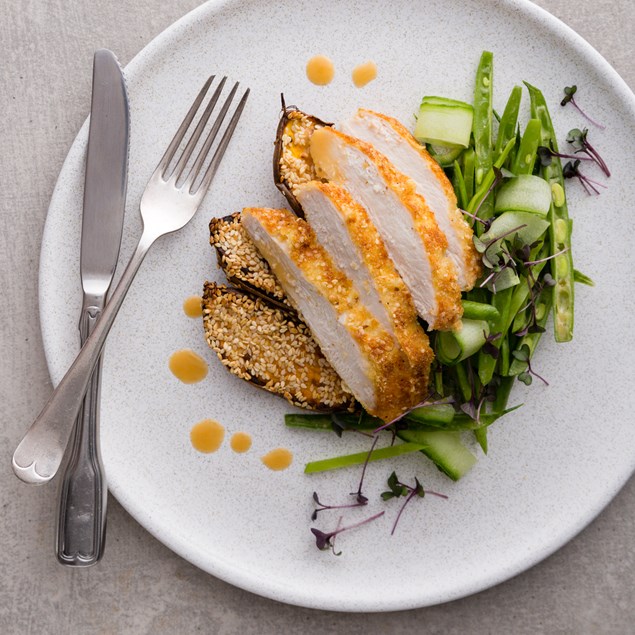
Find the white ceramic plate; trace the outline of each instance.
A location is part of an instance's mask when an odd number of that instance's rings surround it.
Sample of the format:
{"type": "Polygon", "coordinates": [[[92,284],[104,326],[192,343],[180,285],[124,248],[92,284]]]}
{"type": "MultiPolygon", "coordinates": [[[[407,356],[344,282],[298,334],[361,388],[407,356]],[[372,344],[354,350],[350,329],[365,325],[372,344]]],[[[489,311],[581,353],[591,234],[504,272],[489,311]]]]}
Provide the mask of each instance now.
{"type": "MultiPolygon", "coordinates": [[[[202,210],[182,232],[159,241],[145,261],[109,339],[103,376],[102,447],[112,493],[137,520],[166,545],[201,568],[236,585],[277,600],[317,608],[356,611],[385,611],[435,604],[473,593],[517,574],[562,546],[601,510],[630,476],[635,464],[633,368],[635,298],[633,232],[627,215],[635,200],[634,161],[624,150],[635,136],[635,99],[621,79],[587,43],[556,19],[527,2],[444,0],[378,0],[354,3],[285,1],[273,3],[246,1],[208,3],[183,18],[145,48],[126,69],[131,101],[132,127],[128,204],[122,261],[129,257],[141,231],[137,209],[141,193],[165,146],[205,77],[213,72],[241,80],[253,90],[240,126],[202,210]],[[359,469],[309,477],[302,474],[305,461],[367,448],[364,437],[338,440],[335,435],[286,430],[282,422],[287,404],[229,375],[205,346],[200,323],[184,317],[180,305],[186,296],[201,292],[204,279],[220,279],[208,241],[208,219],[250,206],[283,204],[271,181],[271,152],[282,90],[289,101],[328,120],[336,120],[362,105],[395,115],[409,124],[422,94],[439,94],[469,100],[481,49],[495,52],[495,103],[501,110],[513,84],[525,79],[544,89],[562,142],[569,128],[585,124],[572,107],[558,107],[564,85],[578,83],[580,102],[608,127],[589,134],[613,170],[608,189],[600,198],[588,198],[576,183],[568,189],[575,223],[574,256],[578,267],[596,280],[596,288],[577,287],[576,341],[561,346],[544,337],[535,364],[551,385],[517,386],[511,401],[525,406],[492,427],[489,453],[460,484],[451,483],[423,458],[412,456],[370,467],[365,491],[371,498],[370,507],[345,514],[347,523],[386,508],[384,518],[339,538],[340,558],[318,551],[309,531],[313,489],[328,503],[344,502],[359,478],[359,469]],[[232,454],[227,443],[217,454],[201,455],[191,448],[188,435],[191,425],[205,417],[217,418],[231,432],[241,429],[251,432],[255,444],[247,455],[232,454]],[[450,495],[447,502],[430,497],[408,508],[394,537],[388,536],[398,503],[383,504],[378,497],[393,466],[404,479],[420,478],[424,485],[450,495]],[[210,361],[208,380],[193,386],[179,383],[167,370],[168,355],[182,347],[194,348],[210,361]],[[309,84],[303,70],[308,57],[323,52],[336,61],[336,78],[323,89],[309,84]],[[288,446],[296,455],[289,470],[274,474],[261,465],[260,456],[275,446],[288,446]],[[378,79],[361,91],[351,86],[351,67],[369,58],[377,61],[378,79]]],[[[80,306],[78,263],[84,154],[87,136],[85,125],[68,154],[51,203],[42,247],[40,298],[44,344],[53,381],[58,383],[77,350],[76,324],[80,306]]],[[[337,524],[336,512],[324,512],[316,525],[328,530],[337,524]]]]}

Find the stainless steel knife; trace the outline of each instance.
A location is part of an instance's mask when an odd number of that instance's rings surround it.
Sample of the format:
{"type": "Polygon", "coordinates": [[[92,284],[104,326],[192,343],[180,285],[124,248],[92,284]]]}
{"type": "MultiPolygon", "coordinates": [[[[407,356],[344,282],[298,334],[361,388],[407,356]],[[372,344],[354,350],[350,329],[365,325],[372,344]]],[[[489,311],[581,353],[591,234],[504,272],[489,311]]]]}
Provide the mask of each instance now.
{"type": "MultiPolygon", "coordinates": [[[[83,301],[79,327],[82,346],[102,313],[117,264],[122,233],[127,184],[129,121],[128,99],[123,75],[115,55],[110,50],[100,49],[94,53],[92,97],[84,189],[80,265],[83,301]]],[[[100,456],[99,433],[100,378],[101,359],[93,375],[75,426],[69,460],[61,482],[56,542],[56,552],[59,563],[71,566],[89,566],[99,561],[104,549],[107,494],[106,479],[100,456]]]]}

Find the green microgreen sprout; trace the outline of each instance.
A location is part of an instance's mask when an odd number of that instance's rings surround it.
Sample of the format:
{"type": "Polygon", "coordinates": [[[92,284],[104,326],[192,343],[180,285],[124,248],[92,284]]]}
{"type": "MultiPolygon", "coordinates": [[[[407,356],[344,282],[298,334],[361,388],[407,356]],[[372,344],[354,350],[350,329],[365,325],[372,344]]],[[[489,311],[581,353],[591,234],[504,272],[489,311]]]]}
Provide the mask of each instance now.
{"type": "Polygon", "coordinates": [[[581,115],[591,123],[601,129],[605,129],[604,125],[598,122],[593,119],[583,111],[575,101],[574,96],[577,91],[577,85],[573,85],[571,86],[566,86],[563,91],[565,96],[560,103],[561,106],[565,106],[569,103],[571,103],[581,115]]]}
{"type": "MultiPolygon", "coordinates": [[[[393,498],[405,497],[405,501],[399,511],[392,528],[391,535],[393,535],[396,529],[398,523],[405,508],[408,504],[415,496],[422,498],[425,496],[426,492],[417,478],[414,479],[415,483],[411,486],[400,481],[397,476],[394,470],[387,480],[388,490],[381,494],[382,501],[387,501],[393,498]]],[[[428,490],[428,494],[448,499],[446,495],[428,490]]]]}

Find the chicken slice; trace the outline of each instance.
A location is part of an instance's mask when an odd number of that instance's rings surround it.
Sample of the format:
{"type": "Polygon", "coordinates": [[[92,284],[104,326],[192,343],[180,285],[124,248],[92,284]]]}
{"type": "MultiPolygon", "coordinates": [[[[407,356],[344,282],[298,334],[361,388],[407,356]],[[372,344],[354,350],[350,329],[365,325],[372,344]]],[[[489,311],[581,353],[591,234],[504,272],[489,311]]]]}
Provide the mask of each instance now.
{"type": "Polygon", "coordinates": [[[462,311],[456,268],[446,254],[447,240],[421,196],[416,193],[414,182],[397,171],[387,159],[366,143],[328,127],[315,130],[311,138],[311,154],[319,176],[343,186],[364,207],[384,242],[388,254],[409,290],[419,314],[432,329],[445,330],[459,328],[462,311]]]}
{"type": "Polygon", "coordinates": [[[267,261],[290,301],[310,329],[322,352],[356,398],[368,412],[388,422],[422,400],[428,385],[421,386],[412,375],[410,365],[405,354],[394,338],[378,321],[361,301],[352,281],[336,267],[326,250],[319,244],[313,231],[307,223],[286,210],[258,208],[245,208],[242,213],[243,226],[267,261]]]}
{"type": "Polygon", "coordinates": [[[282,396],[294,405],[315,410],[353,409],[356,400],[321,353],[307,326],[288,312],[271,306],[265,301],[246,292],[207,281],[204,288],[203,303],[203,315],[205,336],[209,345],[216,353],[222,363],[235,375],[275,394],[282,396]]]}
{"type": "Polygon", "coordinates": [[[472,231],[457,206],[457,199],[453,188],[441,167],[437,163],[404,126],[395,119],[366,109],[359,109],[353,117],[343,122],[339,127],[344,133],[370,144],[393,164],[397,170],[414,181],[417,193],[423,197],[427,206],[433,213],[440,229],[444,232],[448,242],[448,254],[457,269],[459,287],[464,291],[472,288],[480,272],[478,254],[472,242],[472,231]]]}
{"type": "Polygon", "coordinates": [[[379,234],[364,208],[352,199],[348,191],[332,183],[313,181],[296,188],[295,194],[303,209],[306,218],[320,242],[329,253],[336,266],[351,279],[359,293],[361,300],[396,338],[408,357],[414,375],[422,386],[427,386],[429,370],[433,355],[426,333],[418,323],[416,310],[411,295],[389,257],[379,234]]]}
{"type": "Polygon", "coordinates": [[[278,306],[292,310],[286,299],[285,294],[272,273],[267,262],[261,255],[241,224],[240,212],[228,216],[212,219],[209,224],[210,234],[210,243],[216,250],[218,264],[225,274],[230,283],[257,295],[278,306]]]}

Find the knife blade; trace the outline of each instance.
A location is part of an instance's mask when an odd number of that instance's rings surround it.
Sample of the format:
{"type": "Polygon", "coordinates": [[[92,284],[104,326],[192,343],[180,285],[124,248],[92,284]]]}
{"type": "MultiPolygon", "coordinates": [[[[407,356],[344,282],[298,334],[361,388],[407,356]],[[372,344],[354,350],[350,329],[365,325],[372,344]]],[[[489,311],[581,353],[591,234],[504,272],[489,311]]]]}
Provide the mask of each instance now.
{"type": "MultiPolygon", "coordinates": [[[[83,298],[79,327],[82,345],[91,332],[104,307],[117,264],[122,234],[127,184],[129,126],[129,107],[124,77],[115,55],[107,49],[99,49],[94,53],[91,109],[84,186],[80,261],[80,270],[83,298]]],[[[100,560],[105,543],[105,529],[107,494],[106,477],[100,457],[99,432],[100,377],[101,359],[93,375],[81,410],[76,420],[69,460],[61,481],[57,522],[56,553],[59,563],[71,566],[90,566],[100,560]]]]}

